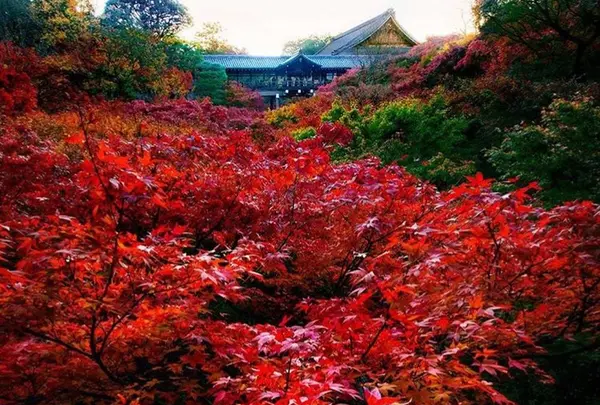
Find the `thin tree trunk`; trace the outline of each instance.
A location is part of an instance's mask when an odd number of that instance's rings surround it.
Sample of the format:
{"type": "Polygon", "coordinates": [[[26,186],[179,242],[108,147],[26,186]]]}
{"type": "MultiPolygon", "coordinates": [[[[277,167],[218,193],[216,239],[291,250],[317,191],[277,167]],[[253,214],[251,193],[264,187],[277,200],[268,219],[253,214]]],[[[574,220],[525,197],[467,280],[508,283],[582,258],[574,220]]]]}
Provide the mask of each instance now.
{"type": "Polygon", "coordinates": [[[575,59],[573,69],[573,75],[578,78],[584,74],[583,67],[583,59],[587,46],[582,43],[577,44],[575,59]]]}

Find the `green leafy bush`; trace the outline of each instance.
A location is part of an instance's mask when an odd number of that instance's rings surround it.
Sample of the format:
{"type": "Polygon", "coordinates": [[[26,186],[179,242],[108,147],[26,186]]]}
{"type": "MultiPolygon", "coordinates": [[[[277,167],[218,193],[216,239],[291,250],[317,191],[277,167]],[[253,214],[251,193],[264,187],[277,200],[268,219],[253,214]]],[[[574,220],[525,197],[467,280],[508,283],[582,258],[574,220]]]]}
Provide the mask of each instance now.
{"type": "Polygon", "coordinates": [[[92,74],[93,79],[89,91],[93,93],[98,93],[110,98],[141,99],[149,99],[153,98],[152,84],[158,81],[166,68],[167,57],[161,44],[142,31],[131,29],[105,30],[106,36],[104,50],[106,57],[96,70],[92,74]]]}
{"type": "Polygon", "coordinates": [[[467,120],[462,117],[453,117],[449,116],[445,103],[442,98],[437,97],[426,105],[416,100],[402,100],[389,104],[375,112],[366,127],[366,136],[369,142],[379,143],[391,139],[398,139],[407,145],[407,151],[413,155],[425,158],[429,158],[440,152],[447,154],[452,154],[457,145],[464,141],[464,133],[468,124],[467,120]]]}
{"type": "Polygon", "coordinates": [[[208,97],[212,99],[213,103],[223,105],[226,101],[226,89],[227,77],[224,67],[217,65],[203,62],[194,73],[194,78],[193,95],[197,98],[201,98],[208,97]]]}
{"type": "Polygon", "coordinates": [[[466,141],[465,134],[470,122],[464,117],[450,114],[443,98],[435,97],[428,104],[415,99],[405,99],[387,104],[372,113],[368,109],[362,112],[355,108],[346,109],[339,103],[334,103],[332,109],[323,116],[323,121],[340,122],[352,130],[355,135],[353,142],[346,148],[338,150],[332,156],[338,160],[345,160],[371,154],[379,157],[383,164],[397,163],[406,167],[409,171],[430,181],[441,187],[447,187],[463,180],[465,176],[475,172],[471,149],[466,141]]]}
{"type": "Polygon", "coordinates": [[[578,199],[589,199],[597,201],[600,199],[600,108],[593,105],[590,100],[570,101],[557,99],[543,113],[540,125],[520,126],[507,133],[500,147],[492,148],[488,153],[491,162],[504,178],[519,177],[521,182],[538,181],[541,187],[546,190],[541,193],[544,201],[551,204],[578,199]]]}
{"type": "Polygon", "coordinates": [[[317,133],[315,129],[311,127],[307,127],[307,128],[298,129],[298,130],[292,132],[292,136],[296,141],[300,141],[313,138],[315,137],[317,133]]]}
{"type": "Polygon", "coordinates": [[[165,51],[167,58],[167,63],[170,67],[174,67],[186,71],[194,72],[203,62],[203,56],[202,51],[190,44],[178,39],[170,39],[166,42],[165,51]]]}

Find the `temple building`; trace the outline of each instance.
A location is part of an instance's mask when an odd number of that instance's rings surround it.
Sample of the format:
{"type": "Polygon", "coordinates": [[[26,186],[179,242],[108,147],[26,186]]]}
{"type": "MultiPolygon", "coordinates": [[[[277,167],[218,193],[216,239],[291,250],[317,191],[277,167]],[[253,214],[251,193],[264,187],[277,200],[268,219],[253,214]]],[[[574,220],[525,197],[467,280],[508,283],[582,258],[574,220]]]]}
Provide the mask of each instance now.
{"type": "Polygon", "coordinates": [[[406,52],[407,48],[414,46],[418,42],[397,22],[394,9],[388,9],[387,11],[369,20],[334,37],[331,42],[318,52],[317,55],[360,55],[383,54],[394,54],[406,52]]]}
{"type": "Polygon", "coordinates": [[[364,67],[391,55],[400,55],[408,51],[416,42],[397,21],[394,10],[391,9],[334,37],[329,43],[314,55],[305,55],[301,53],[291,56],[209,55],[204,56],[205,62],[217,64],[225,68],[229,80],[236,81],[260,93],[271,108],[277,108],[292,97],[305,97],[314,94],[317,88],[332,81],[336,77],[353,68],[364,67]]]}

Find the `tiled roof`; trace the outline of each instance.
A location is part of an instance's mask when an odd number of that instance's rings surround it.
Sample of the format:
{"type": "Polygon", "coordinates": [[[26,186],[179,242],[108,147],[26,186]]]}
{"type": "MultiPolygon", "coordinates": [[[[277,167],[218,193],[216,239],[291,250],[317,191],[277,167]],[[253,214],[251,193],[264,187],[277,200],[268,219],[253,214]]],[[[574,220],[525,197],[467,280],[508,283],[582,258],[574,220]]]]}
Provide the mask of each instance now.
{"type": "Polygon", "coordinates": [[[385,12],[337,36],[333,38],[331,42],[319,51],[317,55],[334,55],[360,44],[371,36],[387,23],[391,19],[409,43],[408,45],[414,45],[417,43],[395,19],[395,13],[393,9],[390,9],[385,12]]]}
{"type": "Polygon", "coordinates": [[[261,56],[239,55],[205,55],[203,59],[206,62],[220,65],[228,69],[272,69],[277,67],[288,59],[288,56],[261,56]]]}
{"type": "Polygon", "coordinates": [[[341,55],[337,56],[323,55],[312,55],[307,57],[312,61],[320,65],[324,68],[349,68],[361,67],[369,64],[374,61],[374,57],[366,55],[341,55]]]}
{"type": "Polygon", "coordinates": [[[371,55],[296,55],[292,57],[286,56],[260,56],[238,55],[204,55],[205,62],[221,65],[227,69],[277,69],[299,57],[305,58],[309,61],[318,65],[326,69],[348,69],[365,66],[373,62],[380,57],[371,55]]]}
{"type": "MultiPolygon", "coordinates": [[[[301,58],[306,58],[309,62],[317,64],[326,69],[348,69],[365,66],[388,56],[375,54],[369,55],[339,54],[346,50],[349,50],[363,42],[385,25],[391,19],[411,46],[417,42],[399,25],[395,18],[394,9],[390,9],[385,12],[333,38],[331,42],[319,51],[317,55],[307,55],[299,54],[292,56],[260,56],[238,55],[204,55],[204,61],[222,66],[228,69],[258,70],[283,68],[287,64],[301,58]]],[[[391,48],[389,53],[397,55],[408,51],[409,46],[391,48]]]]}

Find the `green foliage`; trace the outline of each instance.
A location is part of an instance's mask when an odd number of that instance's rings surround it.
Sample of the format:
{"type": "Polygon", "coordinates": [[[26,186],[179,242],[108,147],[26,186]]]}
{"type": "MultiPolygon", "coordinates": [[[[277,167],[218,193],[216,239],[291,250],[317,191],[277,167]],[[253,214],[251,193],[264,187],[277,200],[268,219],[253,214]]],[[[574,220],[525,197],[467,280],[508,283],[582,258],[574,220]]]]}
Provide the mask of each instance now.
{"type": "Polygon", "coordinates": [[[505,178],[519,177],[522,182],[538,181],[544,190],[543,197],[546,202],[553,204],[576,199],[589,199],[598,201],[600,197],[600,108],[595,106],[590,100],[576,101],[559,100],[552,103],[548,109],[544,111],[540,125],[518,127],[507,133],[501,146],[490,150],[488,154],[492,163],[505,178]]]}
{"type": "Polygon", "coordinates": [[[40,36],[40,29],[31,12],[30,5],[30,0],[0,0],[0,41],[10,41],[22,47],[30,47],[35,45],[39,42],[40,36]]]}
{"type": "Polygon", "coordinates": [[[226,91],[227,77],[224,69],[218,65],[210,64],[203,62],[203,51],[192,44],[183,42],[179,40],[171,40],[165,48],[168,65],[184,71],[192,72],[193,78],[192,98],[199,98],[210,97],[215,104],[224,104],[226,99],[226,91]]]}
{"type": "Polygon", "coordinates": [[[175,67],[182,70],[193,72],[202,64],[203,58],[201,50],[190,44],[180,40],[173,39],[166,42],[165,47],[165,51],[167,59],[167,64],[171,67],[175,67]]]}
{"type": "Polygon", "coordinates": [[[175,35],[183,28],[191,24],[192,20],[185,7],[177,0],[108,0],[106,4],[103,20],[107,26],[120,29],[138,29],[159,37],[163,38],[175,35]]]}
{"type": "Polygon", "coordinates": [[[39,52],[49,57],[43,62],[50,67],[48,76],[40,79],[45,84],[39,94],[48,95],[54,92],[71,93],[83,90],[93,95],[100,95],[109,99],[141,99],[148,100],[158,97],[179,97],[186,94],[193,79],[193,96],[213,98],[216,103],[225,103],[226,74],[222,68],[203,64],[202,51],[192,44],[184,42],[173,37],[176,32],[191,21],[184,7],[175,0],[148,1],[136,0],[111,0],[107,2],[102,26],[94,15],[89,0],[0,0],[0,40],[14,40],[21,46],[36,46],[39,52]],[[88,52],[84,59],[79,55],[88,52]]]}
{"type": "Polygon", "coordinates": [[[192,76],[192,87],[190,97],[195,98],[210,97],[215,104],[224,104],[226,100],[226,89],[227,77],[225,71],[221,66],[204,63],[202,52],[192,44],[171,38],[161,41],[148,32],[132,29],[109,30],[106,46],[107,61],[111,62],[103,66],[101,72],[103,78],[100,93],[110,98],[143,99],[150,99],[157,94],[156,85],[162,81],[168,69],[174,68],[182,72],[190,72],[192,76]]]}
{"type": "Polygon", "coordinates": [[[89,0],[33,0],[30,5],[32,16],[41,33],[41,46],[51,51],[62,50],[79,42],[83,41],[85,36],[90,33],[92,27],[95,21],[93,14],[93,9],[89,0]]]}
{"type": "Polygon", "coordinates": [[[345,149],[340,149],[335,152],[334,158],[340,160],[371,154],[378,156],[384,164],[397,163],[405,167],[412,173],[431,181],[441,187],[447,187],[463,180],[465,176],[475,173],[475,166],[471,159],[472,153],[465,139],[465,132],[469,126],[466,117],[450,115],[444,101],[440,96],[427,103],[412,99],[405,99],[390,103],[370,114],[369,110],[361,112],[356,108],[347,110],[338,103],[334,104],[331,110],[323,116],[323,121],[340,122],[352,130],[355,135],[353,142],[345,149]]]}
{"type": "Polygon", "coordinates": [[[306,37],[297,39],[286,42],[283,49],[283,55],[293,55],[299,52],[301,52],[306,55],[312,55],[316,54],[319,50],[325,46],[331,41],[332,37],[329,35],[325,35],[321,36],[317,35],[313,35],[306,37]]]}
{"type": "Polygon", "coordinates": [[[225,104],[227,96],[226,92],[227,76],[225,70],[222,66],[203,62],[194,73],[194,86],[192,92],[196,98],[210,97],[214,104],[225,104]]]}
{"type": "Polygon", "coordinates": [[[315,129],[311,127],[307,127],[309,128],[303,128],[293,131],[291,135],[296,141],[300,141],[313,138],[315,137],[317,133],[315,129]]]}
{"type": "Polygon", "coordinates": [[[447,157],[441,152],[430,159],[419,164],[407,164],[408,171],[420,177],[427,179],[433,183],[443,188],[461,183],[466,177],[475,173],[476,169],[475,163],[470,160],[461,160],[459,159],[453,160],[447,157]]]}
{"type": "Polygon", "coordinates": [[[364,131],[364,123],[373,110],[368,106],[362,111],[355,107],[348,109],[346,109],[337,99],[332,105],[331,109],[322,115],[322,121],[334,123],[339,122],[356,133],[364,131]]]}
{"type": "Polygon", "coordinates": [[[411,149],[419,155],[427,158],[431,157],[437,152],[451,153],[454,147],[464,139],[463,133],[468,125],[464,118],[450,118],[443,99],[436,98],[426,105],[414,100],[402,100],[388,105],[375,112],[367,127],[368,134],[367,138],[372,142],[379,142],[391,139],[399,139],[405,143],[412,145],[411,149]]]}
{"type": "Polygon", "coordinates": [[[151,83],[159,80],[167,65],[167,56],[164,51],[162,44],[153,39],[151,34],[136,29],[122,29],[118,30],[112,30],[107,33],[104,49],[106,55],[106,59],[95,73],[97,85],[95,91],[109,98],[142,99],[148,99],[152,97],[151,83]]]}
{"type": "Polygon", "coordinates": [[[516,43],[522,44],[540,56],[551,59],[553,64],[560,61],[566,56],[572,68],[569,72],[578,75],[595,70],[589,59],[594,57],[595,48],[600,42],[600,8],[597,0],[568,0],[552,1],[530,0],[480,0],[476,12],[482,32],[499,36],[507,37],[516,43]]]}

